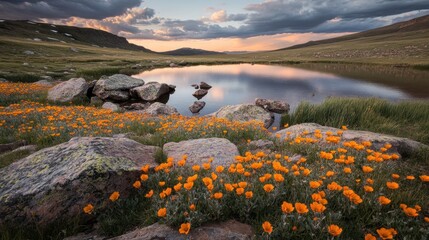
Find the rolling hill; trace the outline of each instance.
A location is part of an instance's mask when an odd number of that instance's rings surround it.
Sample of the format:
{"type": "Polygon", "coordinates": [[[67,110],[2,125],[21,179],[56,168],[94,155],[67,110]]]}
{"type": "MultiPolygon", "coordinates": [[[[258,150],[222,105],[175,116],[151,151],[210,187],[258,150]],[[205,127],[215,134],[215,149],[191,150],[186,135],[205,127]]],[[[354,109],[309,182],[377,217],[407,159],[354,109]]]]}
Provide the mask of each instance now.
{"type": "Polygon", "coordinates": [[[302,44],[300,44],[289,47],[276,50],[277,51],[292,49],[296,49],[325,44],[329,44],[358,39],[390,34],[411,32],[423,30],[429,30],[429,15],[421,17],[402,22],[397,23],[383,27],[348,35],[334,38],[327,39],[316,41],[312,41],[302,44]]]}
{"type": "Polygon", "coordinates": [[[117,48],[127,50],[149,52],[153,52],[143,47],[132,44],[127,41],[127,39],[104,31],[90,28],[84,28],[60,25],[56,25],[43,23],[38,23],[25,20],[0,20],[0,36],[31,39],[35,41],[40,41],[70,43],[89,45],[93,46],[111,48],[117,48]]]}
{"type": "Polygon", "coordinates": [[[225,53],[210,51],[200,49],[188,48],[179,48],[181,49],[171,50],[173,51],[160,52],[160,54],[175,56],[187,56],[204,55],[212,55],[223,54],[225,53]]]}

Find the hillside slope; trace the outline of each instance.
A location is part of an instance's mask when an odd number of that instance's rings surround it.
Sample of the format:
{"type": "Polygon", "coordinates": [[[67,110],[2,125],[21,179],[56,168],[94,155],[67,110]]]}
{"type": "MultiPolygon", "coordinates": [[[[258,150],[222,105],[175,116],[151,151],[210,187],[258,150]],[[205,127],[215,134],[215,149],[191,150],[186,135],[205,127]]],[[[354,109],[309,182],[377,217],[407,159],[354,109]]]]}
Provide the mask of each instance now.
{"type": "Polygon", "coordinates": [[[160,54],[175,56],[187,56],[204,55],[209,55],[224,54],[224,53],[212,51],[202,50],[203,49],[185,48],[179,48],[181,49],[171,50],[173,51],[160,52],[160,54]]]}
{"type": "Polygon", "coordinates": [[[312,41],[302,44],[295,45],[290,47],[284,48],[277,50],[278,51],[292,49],[296,49],[325,44],[337,43],[339,42],[353,40],[357,39],[384,35],[388,34],[403,33],[418,31],[423,30],[429,30],[429,15],[421,17],[402,22],[397,23],[383,27],[344,36],[333,38],[316,41],[312,41]]]}
{"type": "Polygon", "coordinates": [[[61,42],[90,45],[94,46],[112,48],[117,48],[127,50],[137,51],[152,52],[146,48],[129,43],[125,38],[103,31],[89,28],[83,28],[68,26],[39,23],[23,20],[2,20],[0,23],[0,36],[31,39],[35,41],[61,42]]]}

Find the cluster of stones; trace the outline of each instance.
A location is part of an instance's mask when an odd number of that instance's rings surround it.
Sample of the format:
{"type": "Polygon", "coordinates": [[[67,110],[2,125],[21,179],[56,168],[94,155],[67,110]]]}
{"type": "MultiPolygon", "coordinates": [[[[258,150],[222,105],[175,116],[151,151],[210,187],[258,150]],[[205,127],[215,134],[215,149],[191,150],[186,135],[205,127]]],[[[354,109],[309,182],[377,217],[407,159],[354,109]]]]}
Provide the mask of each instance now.
{"type": "MultiPolygon", "coordinates": [[[[191,86],[198,90],[194,92],[193,96],[199,100],[205,96],[208,92],[208,90],[212,88],[212,86],[204,82],[202,82],[198,85],[199,84],[192,84],[191,86]]],[[[197,114],[198,113],[205,107],[206,103],[203,101],[195,101],[190,107],[189,105],[189,109],[193,114],[197,114]]]]}
{"type": "Polygon", "coordinates": [[[100,105],[104,108],[114,111],[139,111],[151,114],[177,114],[178,110],[165,104],[168,100],[170,94],[174,93],[176,87],[173,85],[168,85],[163,83],[153,82],[145,83],[144,80],[135,78],[121,74],[117,74],[110,76],[104,76],[97,80],[89,82],[82,78],[73,78],[67,81],[61,83],[50,89],[48,95],[48,99],[52,101],[61,102],[81,101],[86,98],[90,98],[92,105],[100,105]]]}

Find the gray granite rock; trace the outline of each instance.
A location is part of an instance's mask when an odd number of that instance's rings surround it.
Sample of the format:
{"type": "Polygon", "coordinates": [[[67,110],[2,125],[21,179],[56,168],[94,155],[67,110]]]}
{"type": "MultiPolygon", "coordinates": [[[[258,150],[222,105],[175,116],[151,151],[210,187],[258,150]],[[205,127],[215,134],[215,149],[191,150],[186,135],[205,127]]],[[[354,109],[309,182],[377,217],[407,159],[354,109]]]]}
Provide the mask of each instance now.
{"type": "Polygon", "coordinates": [[[118,112],[120,110],[120,106],[117,104],[110,102],[105,102],[102,106],[103,109],[108,109],[114,112],[118,112]]]}
{"type": "Polygon", "coordinates": [[[173,107],[162,103],[156,102],[152,104],[149,107],[142,111],[140,112],[152,115],[168,115],[179,114],[176,108],[173,107]]]}
{"type": "Polygon", "coordinates": [[[267,111],[281,114],[285,114],[289,112],[290,108],[289,104],[287,102],[283,101],[274,100],[268,99],[263,99],[257,98],[255,101],[255,105],[259,106],[267,110],[267,111]]]}
{"type": "Polygon", "coordinates": [[[85,79],[81,78],[73,78],[69,80],[56,85],[50,89],[49,88],[48,96],[48,100],[58,102],[67,102],[79,100],[86,99],[86,94],[89,86],[85,79]]]}
{"type": "Polygon", "coordinates": [[[198,113],[205,107],[206,103],[203,101],[195,101],[190,107],[189,105],[189,110],[193,113],[198,113]]]}
{"type": "Polygon", "coordinates": [[[220,109],[216,112],[210,115],[220,118],[224,118],[233,121],[241,121],[239,122],[254,120],[262,122],[266,129],[270,127],[274,121],[274,115],[268,112],[262,108],[258,106],[250,104],[241,104],[239,105],[231,105],[225,106],[220,109]]]}
{"type": "Polygon", "coordinates": [[[141,166],[148,164],[152,167],[156,167],[155,155],[159,148],[152,146],[147,146],[126,138],[97,138],[84,137],[80,138],[73,138],[68,142],[52,147],[43,149],[0,170],[0,223],[23,225],[33,222],[41,226],[45,226],[55,221],[66,218],[72,218],[81,214],[83,207],[90,203],[102,210],[103,206],[101,202],[108,198],[112,192],[119,191],[122,197],[126,197],[132,189],[131,185],[139,176],[141,166]]]}
{"type": "Polygon", "coordinates": [[[170,92],[170,88],[167,84],[155,82],[150,82],[140,87],[137,87],[132,89],[133,95],[134,95],[141,99],[145,101],[155,101],[161,97],[161,96],[170,92]]]}
{"type": "Polygon", "coordinates": [[[166,143],[163,149],[165,154],[170,157],[173,157],[175,161],[179,161],[183,155],[188,155],[187,164],[191,166],[195,164],[200,164],[207,162],[211,158],[213,158],[212,166],[228,166],[235,162],[235,156],[239,155],[237,147],[227,139],[221,138],[207,138],[205,139],[199,139],[183,141],[177,143],[175,142],[166,143]]]}

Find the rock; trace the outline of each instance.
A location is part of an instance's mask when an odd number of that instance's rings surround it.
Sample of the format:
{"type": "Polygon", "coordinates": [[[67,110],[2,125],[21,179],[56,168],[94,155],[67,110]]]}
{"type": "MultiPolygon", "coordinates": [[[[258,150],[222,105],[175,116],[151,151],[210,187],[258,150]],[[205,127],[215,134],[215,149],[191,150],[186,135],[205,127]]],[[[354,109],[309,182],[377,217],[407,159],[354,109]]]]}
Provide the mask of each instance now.
{"type": "MultiPolygon", "coordinates": [[[[397,152],[403,156],[408,156],[414,153],[419,151],[423,148],[428,148],[428,146],[413,140],[377,133],[366,131],[346,130],[342,132],[341,142],[348,141],[355,141],[359,143],[364,141],[368,141],[372,142],[372,148],[379,149],[386,143],[390,143],[392,146],[392,151],[397,152]]],[[[320,130],[322,135],[325,137],[327,132],[329,131],[335,134],[339,131],[342,130],[337,128],[322,126],[318,124],[314,123],[305,123],[301,124],[297,124],[272,134],[280,136],[280,139],[285,139],[287,138],[291,140],[295,139],[299,135],[301,135],[304,131],[308,131],[309,134],[314,136],[314,130],[320,130]]],[[[318,144],[327,144],[323,141],[318,144]]]]}
{"type": "Polygon", "coordinates": [[[9,82],[4,78],[0,78],[0,82],[9,82]]]}
{"type": "Polygon", "coordinates": [[[192,84],[191,86],[195,88],[195,89],[199,89],[199,85],[197,84],[192,84]]]}
{"type": "Polygon", "coordinates": [[[289,112],[290,108],[290,107],[288,103],[284,101],[280,101],[267,99],[262,99],[258,98],[255,100],[255,104],[267,110],[267,111],[276,113],[281,114],[285,114],[289,112]]]}
{"type": "Polygon", "coordinates": [[[196,92],[192,95],[198,99],[198,100],[202,98],[206,95],[207,95],[208,91],[204,89],[200,89],[196,91],[196,92]]]}
{"type": "Polygon", "coordinates": [[[98,106],[102,106],[104,102],[99,98],[95,96],[96,97],[91,97],[90,102],[91,105],[98,106]]]}
{"type": "Polygon", "coordinates": [[[189,105],[189,109],[193,114],[198,113],[205,107],[206,103],[203,101],[195,101],[190,107],[189,105]]]}
{"type": "Polygon", "coordinates": [[[85,234],[83,233],[73,236],[62,239],[64,240],[107,240],[105,239],[107,238],[103,237],[98,236],[95,232],[93,233],[85,234]]]}
{"type": "Polygon", "coordinates": [[[225,106],[220,109],[216,113],[210,114],[218,118],[224,118],[228,119],[232,121],[238,121],[243,122],[253,120],[259,121],[264,123],[265,128],[269,128],[274,121],[274,115],[268,112],[262,108],[258,106],[250,104],[242,104],[238,105],[231,105],[225,106]]]}
{"type": "Polygon", "coordinates": [[[163,95],[169,93],[170,89],[168,85],[163,83],[162,84],[157,82],[150,82],[145,85],[138,87],[132,89],[131,91],[137,96],[141,99],[147,101],[155,101],[163,95]]]}
{"type": "Polygon", "coordinates": [[[38,42],[43,41],[39,38],[33,38],[33,41],[37,41],[38,42]]]}
{"type": "Polygon", "coordinates": [[[29,66],[30,64],[25,62],[21,65],[25,66],[29,66]]]}
{"type": "Polygon", "coordinates": [[[130,97],[129,90],[136,87],[144,85],[144,80],[130,77],[126,75],[122,74],[116,74],[114,75],[100,78],[96,83],[93,90],[93,94],[104,100],[105,99],[109,99],[119,101],[127,101],[130,97]]]}
{"type": "Polygon", "coordinates": [[[130,111],[135,111],[147,109],[151,104],[149,103],[132,103],[131,105],[123,107],[126,109],[130,111]]]}
{"type": "Polygon", "coordinates": [[[260,140],[251,141],[248,146],[249,146],[249,148],[253,150],[270,149],[274,147],[274,142],[273,142],[269,140],[260,139],[260,140]]]}
{"type": "Polygon", "coordinates": [[[214,158],[211,166],[228,166],[235,162],[235,156],[239,155],[237,147],[227,139],[221,138],[207,138],[205,139],[199,139],[183,141],[177,143],[175,142],[166,143],[163,149],[165,154],[169,157],[173,157],[175,161],[181,160],[183,155],[188,155],[187,162],[186,160],[187,165],[191,166],[196,164],[200,165],[206,162],[211,158],[214,158]]]}
{"type": "Polygon", "coordinates": [[[51,81],[55,80],[50,76],[46,75],[40,77],[41,80],[51,81]]]}
{"type": "Polygon", "coordinates": [[[0,223],[15,224],[19,226],[34,223],[42,227],[57,221],[73,218],[82,214],[82,208],[90,203],[98,207],[97,211],[104,211],[101,202],[108,198],[112,192],[119,190],[121,197],[127,197],[132,189],[131,184],[140,176],[140,167],[148,163],[151,168],[156,166],[155,156],[159,148],[152,146],[147,146],[126,138],[99,138],[83,137],[81,138],[73,138],[68,142],[52,147],[41,150],[0,170],[0,223]]]}
{"type": "Polygon", "coordinates": [[[70,47],[70,50],[73,52],[77,53],[80,51],[78,49],[74,47],[70,47]]]}
{"type": "Polygon", "coordinates": [[[120,110],[120,106],[117,104],[110,102],[105,102],[102,106],[103,109],[109,109],[113,111],[114,112],[118,112],[120,110]]]}
{"type": "Polygon", "coordinates": [[[174,63],[170,63],[169,66],[172,67],[177,67],[178,65],[174,63]]]}
{"type": "Polygon", "coordinates": [[[52,101],[61,102],[68,102],[72,101],[79,100],[86,98],[86,94],[88,87],[88,83],[82,78],[73,78],[69,80],[61,83],[55,86],[49,90],[48,95],[48,100],[52,101]]]}
{"type": "Polygon", "coordinates": [[[176,86],[172,84],[170,84],[167,86],[171,89],[169,90],[175,90],[176,88],[176,86]]]}
{"type": "Polygon", "coordinates": [[[212,88],[213,87],[205,82],[201,82],[199,86],[201,90],[202,89],[203,89],[207,90],[212,88]]]}
{"type": "Polygon", "coordinates": [[[134,136],[135,136],[137,135],[133,132],[130,132],[126,133],[116,134],[111,137],[115,138],[130,138],[134,136]]]}
{"type": "Polygon", "coordinates": [[[34,55],[35,53],[35,52],[29,50],[22,52],[27,55],[34,55]]]}
{"type": "Polygon", "coordinates": [[[12,143],[2,144],[0,144],[0,154],[6,152],[14,150],[18,148],[26,145],[28,143],[24,140],[20,140],[12,143]]]}
{"type": "Polygon", "coordinates": [[[32,83],[34,84],[50,87],[54,85],[50,82],[46,80],[39,80],[39,81],[32,83]]]}
{"type": "Polygon", "coordinates": [[[207,240],[217,239],[218,240],[251,240],[254,234],[251,226],[230,219],[229,221],[212,224],[207,224],[191,230],[188,236],[180,234],[177,229],[174,229],[166,225],[157,223],[125,234],[111,239],[112,240],[156,240],[160,239],[171,240],[184,240],[188,239],[207,240]]]}
{"type": "Polygon", "coordinates": [[[142,111],[139,112],[144,113],[152,115],[169,115],[178,114],[178,113],[177,109],[171,106],[167,105],[163,103],[156,102],[152,104],[148,107],[148,108],[142,111]]]}
{"type": "Polygon", "coordinates": [[[143,67],[141,64],[136,64],[132,66],[131,65],[131,69],[139,69],[143,67]]]}

